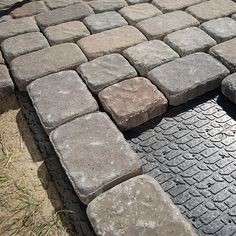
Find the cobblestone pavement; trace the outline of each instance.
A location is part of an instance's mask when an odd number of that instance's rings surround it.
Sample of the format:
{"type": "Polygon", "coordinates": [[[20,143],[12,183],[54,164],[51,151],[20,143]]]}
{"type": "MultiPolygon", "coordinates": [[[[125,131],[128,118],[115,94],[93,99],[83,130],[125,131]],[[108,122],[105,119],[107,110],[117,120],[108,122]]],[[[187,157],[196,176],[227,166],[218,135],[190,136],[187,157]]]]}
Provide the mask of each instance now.
{"type": "MultiPolygon", "coordinates": [[[[166,236],[171,235],[175,232],[179,235],[195,235],[193,230],[164,192],[153,179],[142,174],[142,164],[139,157],[126,141],[121,132],[137,127],[156,117],[162,117],[173,106],[177,107],[220,87],[223,94],[235,104],[236,97],[236,0],[94,0],[90,1],[74,0],[45,0],[43,1],[24,1],[1,13],[0,24],[0,96],[7,96],[17,90],[21,93],[27,91],[44,130],[47,134],[76,193],[82,202],[88,206],[87,213],[96,233],[100,235],[112,235],[116,231],[120,235],[156,235],[157,231],[166,236]],[[163,203],[166,207],[163,212],[157,207],[163,203]],[[109,197],[113,198],[117,195],[116,201],[108,201],[109,197]],[[146,201],[150,203],[149,207],[145,207],[146,201]]],[[[192,221],[199,234],[214,235],[234,235],[234,219],[230,226],[224,227],[228,219],[217,216],[219,211],[226,212],[217,206],[215,211],[207,206],[207,214],[201,209],[192,212],[189,206],[182,204],[186,211],[180,207],[181,211],[192,221]],[[200,221],[208,227],[198,225],[200,221]]],[[[173,142],[164,135],[164,140],[158,140],[158,126],[151,131],[156,142],[147,144],[146,152],[151,149],[159,153],[153,165],[159,164],[161,175],[151,173],[171,196],[174,202],[179,205],[176,199],[178,189],[172,193],[162,180],[170,170],[177,175],[172,169],[179,163],[171,164],[172,159],[162,163],[164,156],[160,153],[162,142],[167,142],[171,149],[173,142]],[[165,172],[161,168],[167,163],[169,171],[165,172]]],[[[197,129],[194,144],[185,149],[176,145],[175,153],[181,150],[181,155],[174,158],[173,163],[188,157],[188,153],[200,145],[205,138],[199,134],[201,129],[193,123],[197,129]]],[[[177,114],[175,127],[169,127],[168,119],[163,118],[163,126],[168,126],[162,135],[175,129],[176,141],[182,138],[191,142],[186,131],[178,131],[177,126],[183,121],[177,114]]],[[[206,197],[197,185],[195,191],[207,198],[217,194],[214,185],[206,197]]],[[[201,171],[201,176],[208,172],[198,166],[202,162],[194,157],[194,167],[201,171]]],[[[226,196],[235,192],[234,185],[229,189],[222,188],[220,194],[226,196]]],[[[221,172],[222,181],[216,180],[216,186],[229,181],[231,173],[227,172],[227,180],[221,172]]],[[[210,140],[205,158],[208,160],[211,145],[216,145],[217,140],[210,140]]],[[[178,187],[182,201],[185,191],[181,183],[178,187]]],[[[206,114],[197,124],[213,118],[206,114]]],[[[139,137],[137,143],[142,147],[144,140],[139,137]]],[[[1,9],[7,8],[9,3],[2,2],[1,9]]],[[[211,126],[208,131],[217,132],[217,127],[211,126]]],[[[197,117],[197,108],[190,113],[197,117]]],[[[146,174],[147,165],[144,161],[143,169],[146,174]]],[[[220,165],[224,166],[228,159],[224,159],[220,165]]],[[[228,139],[234,142],[235,134],[228,139]]],[[[214,164],[218,161],[214,152],[214,164]]],[[[225,139],[221,145],[228,146],[225,139]]],[[[232,152],[226,148],[226,153],[232,152]]],[[[211,169],[212,174],[217,170],[211,169]]],[[[234,216],[230,211],[229,216],[234,216]]]]}

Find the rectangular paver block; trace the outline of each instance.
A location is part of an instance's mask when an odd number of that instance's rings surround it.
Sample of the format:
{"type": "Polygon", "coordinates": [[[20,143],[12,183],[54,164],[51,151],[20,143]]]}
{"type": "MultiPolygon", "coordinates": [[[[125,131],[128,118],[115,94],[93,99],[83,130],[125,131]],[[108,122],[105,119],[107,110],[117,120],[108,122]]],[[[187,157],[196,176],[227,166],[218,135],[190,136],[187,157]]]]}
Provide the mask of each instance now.
{"type": "Polygon", "coordinates": [[[225,66],[211,56],[207,54],[199,52],[173,61],[158,67],[149,72],[148,77],[165,95],[169,101],[170,105],[176,106],[186,102],[220,86],[223,78],[229,74],[229,72],[225,66]]]}
{"type": "Polygon", "coordinates": [[[145,37],[142,33],[132,26],[125,26],[121,27],[110,30],[89,36],[78,41],[78,44],[85,54],[89,59],[93,59],[100,56],[111,53],[120,52],[129,47],[145,41],[147,41],[145,37]]]}
{"type": "Polygon", "coordinates": [[[14,85],[11,78],[9,74],[9,72],[6,66],[4,65],[0,65],[0,98],[1,98],[14,94],[14,85]]]}
{"type": "Polygon", "coordinates": [[[192,16],[185,12],[181,11],[177,11],[165,14],[151,18],[145,20],[140,22],[137,24],[137,28],[141,30],[148,39],[159,39],[164,37],[165,35],[178,30],[186,28],[191,26],[195,26],[199,25],[199,21],[197,20],[192,16]]]}
{"type": "Polygon", "coordinates": [[[158,183],[152,177],[145,175],[140,175],[142,176],[135,177],[120,184],[97,197],[88,205],[87,214],[97,235],[109,236],[113,235],[126,236],[197,236],[188,222],[181,214],[178,208],[174,204],[158,183]]]}
{"type": "Polygon", "coordinates": [[[136,153],[132,150],[131,146],[127,143],[122,134],[116,127],[110,119],[107,114],[98,112],[81,117],[59,127],[50,133],[50,139],[69,178],[77,194],[83,203],[87,204],[97,196],[117,184],[130,178],[142,173],[142,165],[140,160],[136,153]]]}
{"type": "Polygon", "coordinates": [[[34,80],[41,77],[57,72],[68,69],[74,69],[83,63],[87,61],[86,57],[84,55],[77,45],[72,43],[65,43],[67,44],[62,44],[47,48],[18,57],[11,61],[10,66],[14,79],[17,85],[20,90],[25,90],[27,85],[34,80]]]}
{"type": "Polygon", "coordinates": [[[128,130],[138,126],[155,117],[159,116],[165,112],[167,108],[167,100],[164,96],[148,79],[142,77],[138,77],[132,79],[126,80],[106,88],[99,93],[99,99],[103,107],[112,117],[119,129],[124,130],[128,130]]]}
{"type": "Polygon", "coordinates": [[[59,8],[68,6],[74,4],[78,3],[82,3],[82,1],[80,0],[45,0],[46,5],[51,9],[59,8]]]}
{"type": "Polygon", "coordinates": [[[223,94],[233,102],[236,103],[236,73],[235,73],[233,74],[232,74],[225,78],[222,82],[221,90],[223,94]]]}
{"type": "Polygon", "coordinates": [[[62,124],[75,118],[98,110],[98,105],[96,101],[91,94],[82,80],[79,76],[75,71],[63,71],[57,73],[46,76],[35,81],[30,84],[27,88],[30,97],[42,124],[46,132],[49,133],[53,129],[62,124]]]}
{"type": "Polygon", "coordinates": [[[99,13],[107,11],[116,11],[126,6],[127,6],[127,4],[125,0],[94,0],[89,2],[90,5],[96,13],[99,13]]]}
{"type": "Polygon", "coordinates": [[[136,71],[129,63],[124,57],[119,54],[110,54],[98,58],[91,61],[83,64],[77,69],[88,86],[93,93],[97,93],[101,90],[108,86],[121,81],[125,79],[128,79],[137,76],[137,72],[136,71]]]}

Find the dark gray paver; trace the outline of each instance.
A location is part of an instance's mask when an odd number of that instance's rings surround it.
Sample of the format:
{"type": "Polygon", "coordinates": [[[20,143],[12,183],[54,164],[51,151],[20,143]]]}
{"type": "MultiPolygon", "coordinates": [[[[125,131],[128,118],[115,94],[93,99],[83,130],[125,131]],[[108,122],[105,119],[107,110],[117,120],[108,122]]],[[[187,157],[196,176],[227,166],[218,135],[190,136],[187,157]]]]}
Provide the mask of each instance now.
{"type": "Polygon", "coordinates": [[[223,94],[233,102],[236,103],[236,73],[232,74],[227,77],[222,81],[222,85],[221,90],[223,94]]]}
{"type": "Polygon", "coordinates": [[[229,72],[225,66],[224,66],[210,55],[203,53],[196,53],[191,55],[175,60],[164,65],[158,67],[149,72],[148,77],[165,95],[169,101],[169,104],[176,106],[186,102],[220,86],[223,78],[229,74],[229,72]]]}
{"type": "Polygon", "coordinates": [[[82,1],[80,0],[45,0],[45,2],[50,9],[60,8],[62,7],[66,7],[66,6],[78,3],[82,3],[82,1]]]}
{"type": "Polygon", "coordinates": [[[96,13],[99,13],[107,11],[116,11],[126,6],[127,6],[127,4],[125,0],[92,0],[94,1],[90,1],[89,4],[93,9],[96,13]]]}
{"type": "Polygon", "coordinates": [[[126,0],[126,2],[130,5],[141,3],[148,3],[152,1],[153,0],[126,0]]]}
{"type": "Polygon", "coordinates": [[[69,178],[77,194],[83,203],[87,204],[97,196],[115,185],[132,177],[142,173],[142,165],[137,155],[131,148],[129,144],[125,140],[122,134],[110,119],[107,114],[98,112],[81,117],[59,127],[50,133],[50,139],[69,178]]]}
{"type": "Polygon", "coordinates": [[[14,85],[11,78],[9,74],[9,72],[6,66],[4,65],[0,65],[0,98],[1,98],[14,94],[14,85]]]}
{"type": "Polygon", "coordinates": [[[5,64],[5,60],[4,60],[1,50],[0,52],[0,64],[5,64]]]}

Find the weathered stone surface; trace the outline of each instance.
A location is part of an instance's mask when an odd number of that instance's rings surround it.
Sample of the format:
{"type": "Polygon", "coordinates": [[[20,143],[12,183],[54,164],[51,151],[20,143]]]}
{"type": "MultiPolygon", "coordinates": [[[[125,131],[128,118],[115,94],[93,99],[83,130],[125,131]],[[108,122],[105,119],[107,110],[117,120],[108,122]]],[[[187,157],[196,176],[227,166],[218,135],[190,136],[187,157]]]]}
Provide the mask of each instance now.
{"type": "Polygon", "coordinates": [[[131,26],[125,26],[117,28],[111,30],[92,35],[89,36],[78,41],[78,44],[83,51],[89,59],[93,59],[100,56],[111,53],[120,52],[129,47],[145,41],[146,41],[146,39],[142,33],[135,28],[131,26]]]}
{"type": "Polygon", "coordinates": [[[5,64],[5,60],[4,60],[1,50],[0,52],[0,64],[5,64]]]}
{"type": "Polygon", "coordinates": [[[3,15],[5,16],[0,16],[0,23],[5,22],[9,20],[12,20],[12,17],[9,15],[3,15]]]}
{"type": "Polygon", "coordinates": [[[39,31],[39,29],[35,21],[31,18],[21,18],[23,19],[10,20],[1,23],[0,26],[0,43],[4,40],[10,37],[16,36],[17,35],[26,33],[39,31]]]}
{"type": "Polygon", "coordinates": [[[1,0],[0,3],[0,10],[4,10],[11,7],[13,5],[19,2],[21,2],[24,0],[1,0]]]}
{"type": "Polygon", "coordinates": [[[229,74],[228,69],[211,56],[207,54],[199,52],[168,63],[160,66],[156,68],[149,72],[148,77],[165,95],[169,101],[170,105],[176,106],[186,102],[220,86],[223,78],[229,74]]]}
{"type": "Polygon", "coordinates": [[[0,98],[2,98],[6,96],[12,95],[14,92],[14,85],[9,74],[9,72],[6,66],[4,65],[0,65],[0,98]]]}
{"type": "Polygon", "coordinates": [[[62,8],[60,8],[50,11],[42,13],[36,16],[36,19],[40,27],[43,29],[53,25],[55,25],[66,22],[76,20],[81,20],[90,15],[93,14],[93,10],[88,6],[84,4],[79,4],[70,5],[66,7],[62,8]]]}
{"type": "Polygon", "coordinates": [[[80,0],[46,0],[45,2],[50,9],[52,9],[64,7],[74,4],[78,3],[82,3],[82,1],[80,0]]]}
{"type": "Polygon", "coordinates": [[[186,11],[194,16],[201,21],[205,21],[230,15],[236,12],[236,3],[230,0],[211,0],[209,1],[203,2],[197,5],[189,7],[186,11]]]}
{"type": "Polygon", "coordinates": [[[29,2],[23,5],[22,6],[15,9],[10,13],[13,18],[17,18],[31,16],[36,15],[42,12],[44,12],[48,10],[43,1],[35,1],[33,2],[29,2]]]}
{"type": "Polygon", "coordinates": [[[20,35],[4,40],[1,45],[2,50],[6,59],[9,64],[11,62],[10,61],[16,57],[35,51],[48,47],[49,47],[48,41],[46,39],[40,32],[31,32],[33,33],[29,33],[20,35]]]}
{"type": "Polygon", "coordinates": [[[233,74],[232,74],[225,78],[222,82],[221,90],[223,94],[233,102],[236,103],[236,73],[235,73],[233,74]]]}
{"type": "Polygon", "coordinates": [[[141,175],[124,182],[97,197],[88,205],[87,214],[94,228],[97,235],[109,236],[113,235],[126,236],[181,236],[197,236],[185,218],[181,214],[178,208],[174,204],[158,183],[152,177],[145,175],[141,175]]]}
{"type": "Polygon", "coordinates": [[[204,23],[199,27],[205,31],[217,41],[218,43],[221,42],[231,39],[236,36],[236,21],[230,18],[226,17],[213,20],[204,23]]]}
{"type": "Polygon", "coordinates": [[[26,86],[31,82],[36,79],[46,75],[68,69],[74,69],[87,60],[83,53],[76,44],[70,43],[58,45],[48,48],[47,48],[18,57],[11,61],[10,66],[14,79],[17,85],[20,90],[25,90],[26,86]]]}
{"type": "Polygon", "coordinates": [[[235,21],[236,19],[236,14],[232,15],[232,17],[235,21]]]}
{"type": "Polygon", "coordinates": [[[50,133],[50,139],[69,178],[77,194],[83,203],[87,204],[97,196],[103,192],[123,181],[142,173],[142,164],[137,155],[126,141],[121,133],[110,119],[107,114],[98,112],[81,117],[61,126],[50,133]]]}
{"type": "Polygon", "coordinates": [[[236,38],[235,38],[228,41],[222,43],[215,46],[210,49],[210,54],[211,54],[221,61],[221,62],[229,68],[231,72],[236,72],[236,38]]]}
{"type": "Polygon", "coordinates": [[[93,15],[86,17],[83,22],[85,22],[84,23],[92,33],[98,33],[103,31],[108,30],[122,26],[127,25],[129,25],[128,24],[124,18],[118,13],[114,11],[110,11],[112,12],[106,12],[93,15]]]}
{"type": "Polygon", "coordinates": [[[72,22],[68,22],[60,24],[55,26],[51,26],[45,29],[44,32],[47,38],[51,45],[54,45],[62,43],[71,42],[76,42],[80,39],[89,35],[91,34],[81,21],[70,21],[72,22]]]}
{"type": "Polygon", "coordinates": [[[94,0],[88,3],[90,4],[90,5],[96,13],[99,13],[107,11],[115,11],[120,9],[126,6],[127,6],[127,4],[125,0],[94,0]]]}
{"type": "Polygon", "coordinates": [[[181,10],[192,5],[194,5],[204,1],[207,1],[205,0],[177,0],[179,1],[173,0],[153,0],[152,4],[153,4],[159,8],[160,10],[164,12],[168,12],[172,11],[181,10]]]}
{"type": "Polygon", "coordinates": [[[151,4],[147,3],[140,3],[142,4],[137,4],[129,6],[123,8],[119,11],[128,22],[132,25],[134,25],[140,21],[149,18],[162,14],[162,12],[156,8],[156,7],[151,4]]]}
{"type": "Polygon", "coordinates": [[[216,43],[216,41],[210,37],[210,36],[200,29],[196,27],[193,27],[189,28],[174,32],[168,35],[164,38],[164,42],[165,42],[169,45],[182,56],[187,56],[185,55],[191,54],[195,52],[202,51],[206,52],[208,51],[210,47],[214,46],[216,43]]]}
{"type": "Polygon", "coordinates": [[[151,41],[145,42],[129,48],[124,51],[123,54],[138,71],[140,75],[145,76],[151,70],[157,66],[172,60],[179,57],[180,56],[167,45],[161,41],[159,40],[155,40],[151,41]]]}
{"type": "Polygon", "coordinates": [[[96,101],[88,90],[86,86],[82,81],[78,74],[74,71],[63,71],[43,77],[31,83],[27,88],[29,95],[31,99],[42,124],[44,128],[47,133],[58,126],[75,118],[98,110],[98,105],[96,101]]]}
{"type": "Polygon", "coordinates": [[[111,55],[106,55],[93,60],[89,62],[83,64],[77,69],[88,86],[92,92],[97,93],[101,90],[108,86],[121,81],[125,79],[131,78],[137,76],[137,74],[136,70],[132,67],[124,57],[119,54],[109,54],[111,55]]]}
{"type": "Polygon", "coordinates": [[[159,116],[165,112],[167,108],[167,100],[164,96],[150,81],[145,78],[141,77],[137,77],[132,79],[126,80],[106,88],[99,93],[99,99],[103,107],[112,117],[119,129],[124,130],[128,130],[138,126],[155,117],[159,116]]]}
{"type": "Polygon", "coordinates": [[[154,17],[140,22],[137,24],[137,28],[141,30],[148,39],[159,39],[172,32],[192,26],[200,25],[199,24],[199,22],[193,17],[185,12],[181,11],[176,11],[174,12],[173,12],[154,17]]]}
{"type": "Polygon", "coordinates": [[[129,5],[141,3],[148,3],[152,1],[150,0],[126,0],[126,1],[129,5]]]}

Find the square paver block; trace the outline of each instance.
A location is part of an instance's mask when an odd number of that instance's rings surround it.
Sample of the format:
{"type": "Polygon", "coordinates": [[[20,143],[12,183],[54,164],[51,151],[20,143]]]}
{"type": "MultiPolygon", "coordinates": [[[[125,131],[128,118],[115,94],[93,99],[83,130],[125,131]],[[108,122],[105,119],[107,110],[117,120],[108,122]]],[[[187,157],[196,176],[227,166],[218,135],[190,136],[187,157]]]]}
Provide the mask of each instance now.
{"type": "Polygon", "coordinates": [[[95,199],[88,205],[87,214],[97,235],[109,236],[113,235],[126,236],[197,236],[188,222],[181,214],[178,208],[174,204],[169,197],[163,190],[161,186],[152,177],[145,175],[140,175],[122,183],[102,194],[95,199]]]}
{"type": "Polygon", "coordinates": [[[179,10],[181,10],[192,5],[194,5],[204,1],[207,1],[205,0],[177,0],[179,1],[173,0],[153,0],[152,4],[153,4],[158,7],[161,11],[165,12],[169,12],[179,10]]]}
{"type": "Polygon", "coordinates": [[[215,46],[210,49],[210,54],[211,54],[221,61],[221,62],[229,68],[231,72],[236,72],[236,38],[235,38],[228,41],[222,43],[215,46]]]}
{"type": "Polygon", "coordinates": [[[96,13],[99,13],[107,11],[116,11],[126,6],[127,6],[127,4],[125,0],[94,0],[88,3],[90,4],[90,5],[96,13]]]}
{"type": "Polygon", "coordinates": [[[89,35],[90,35],[90,33],[83,23],[79,21],[73,21],[69,22],[66,22],[55,26],[51,26],[45,29],[44,32],[47,38],[51,45],[54,45],[62,43],[71,42],[76,42],[80,39],[89,35]]]}
{"type": "Polygon", "coordinates": [[[46,5],[51,9],[59,8],[68,6],[74,4],[83,2],[80,0],[45,0],[46,5]]]}
{"type": "Polygon", "coordinates": [[[205,21],[230,15],[236,12],[236,3],[230,0],[211,0],[209,1],[203,2],[197,5],[189,7],[186,11],[193,15],[194,16],[201,21],[205,21]]]}
{"type": "Polygon", "coordinates": [[[236,36],[236,21],[230,18],[226,17],[213,20],[204,23],[199,27],[205,31],[217,41],[218,43],[231,39],[236,36]]]}
{"type": "Polygon", "coordinates": [[[236,73],[235,73],[233,74],[232,74],[225,78],[222,82],[221,90],[223,94],[233,102],[236,103],[236,73]]]}
{"type": "Polygon", "coordinates": [[[66,43],[43,49],[39,51],[33,52],[16,58],[11,61],[10,66],[13,77],[17,85],[20,90],[25,90],[27,85],[34,80],[41,77],[57,72],[68,69],[74,69],[83,63],[87,61],[87,60],[83,53],[76,44],[70,43],[66,43]]]}
{"type": "Polygon", "coordinates": [[[86,17],[83,22],[85,22],[84,23],[92,33],[98,33],[103,31],[108,30],[122,26],[127,25],[129,25],[128,24],[124,18],[118,13],[114,11],[110,11],[112,12],[106,12],[93,15],[86,17]]]}
{"type": "Polygon", "coordinates": [[[119,11],[123,16],[129,23],[129,24],[134,25],[140,21],[144,20],[145,19],[159,15],[160,15],[163,13],[151,4],[147,3],[140,3],[142,4],[137,4],[129,6],[123,8],[119,11]]]}
{"type": "Polygon", "coordinates": [[[77,3],[79,4],[70,5],[66,7],[60,8],[50,11],[42,13],[36,16],[36,19],[40,27],[43,29],[53,25],[55,25],[66,22],[71,21],[77,20],[81,20],[88,16],[92,14],[94,14],[93,10],[88,6],[82,3],[77,3]]]}
{"type": "Polygon", "coordinates": [[[39,79],[31,83],[27,88],[30,97],[39,117],[42,124],[46,132],[49,133],[53,129],[64,123],[73,119],[89,113],[94,112],[98,110],[98,105],[96,101],[91,94],[82,80],[79,76],[75,71],[63,71],[39,79]]]}
{"type": "Polygon", "coordinates": [[[140,75],[145,76],[146,76],[148,72],[157,66],[170,61],[179,57],[179,55],[167,45],[161,41],[159,40],[155,40],[151,41],[145,42],[129,48],[124,51],[123,54],[138,71],[140,75]]]}
{"type": "Polygon", "coordinates": [[[5,21],[7,22],[2,22],[0,25],[0,43],[4,40],[6,39],[17,35],[26,33],[39,31],[39,29],[35,21],[31,18],[21,18],[23,19],[9,20],[5,21]]]}
{"type": "Polygon", "coordinates": [[[0,64],[5,64],[5,60],[4,60],[1,50],[0,52],[0,64]]]}
{"type": "Polygon", "coordinates": [[[106,87],[118,82],[122,81],[122,80],[131,78],[137,76],[137,72],[136,71],[129,63],[124,57],[119,54],[110,54],[98,58],[91,61],[83,64],[77,69],[88,86],[93,93],[97,93],[106,87]]]}
{"type": "Polygon", "coordinates": [[[0,65],[0,98],[1,98],[14,94],[14,85],[11,78],[9,74],[9,72],[6,66],[4,65],[0,65]]]}
{"type": "Polygon", "coordinates": [[[144,20],[140,22],[136,25],[138,29],[140,29],[148,39],[160,39],[164,37],[166,35],[172,32],[192,26],[196,26],[199,25],[199,21],[197,20],[192,16],[185,12],[181,11],[176,11],[169,13],[165,14],[151,18],[144,20]]]}
{"type": "Polygon", "coordinates": [[[203,53],[199,52],[194,54],[181,58],[160,66],[156,68],[149,72],[148,77],[165,95],[169,101],[170,105],[176,106],[186,102],[199,96],[211,90],[213,90],[220,86],[223,78],[229,74],[229,72],[225,66],[224,66],[210,55],[203,53]]]}
{"type": "Polygon", "coordinates": [[[63,125],[51,132],[50,139],[69,178],[77,194],[82,202],[87,204],[101,193],[126,180],[142,173],[142,165],[141,161],[137,155],[126,141],[121,133],[110,119],[107,114],[103,113],[97,112],[76,119],[68,123],[63,125]]]}
{"type": "Polygon", "coordinates": [[[214,46],[217,42],[213,39],[206,33],[200,29],[196,27],[192,27],[190,28],[189,28],[174,32],[168,35],[164,38],[164,42],[165,42],[169,45],[182,56],[185,56],[191,54],[195,52],[202,51],[206,52],[208,51],[210,47],[214,46]]]}
{"type": "Polygon", "coordinates": [[[39,32],[31,32],[33,33],[29,33],[20,35],[4,40],[1,45],[2,50],[6,59],[9,64],[12,59],[13,59],[24,54],[26,54],[35,51],[45,48],[50,46],[49,45],[47,39],[39,32]]]}
{"type": "Polygon", "coordinates": [[[164,96],[148,79],[142,77],[138,77],[132,79],[126,80],[106,88],[99,93],[99,99],[103,107],[112,117],[119,129],[123,130],[127,130],[138,126],[155,117],[159,116],[165,112],[167,108],[167,100],[164,96]]]}
{"type": "Polygon", "coordinates": [[[121,27],[106,31],[92,35],[89,36],[78,41],[78,44],[85,54],[90,60],[95,58],[101,56],[112,53],[121,52],[125,49],[132,46],[145,41],[147,40],[143,34],[138,30],[132,26],[125,26],[121,27]]]}

